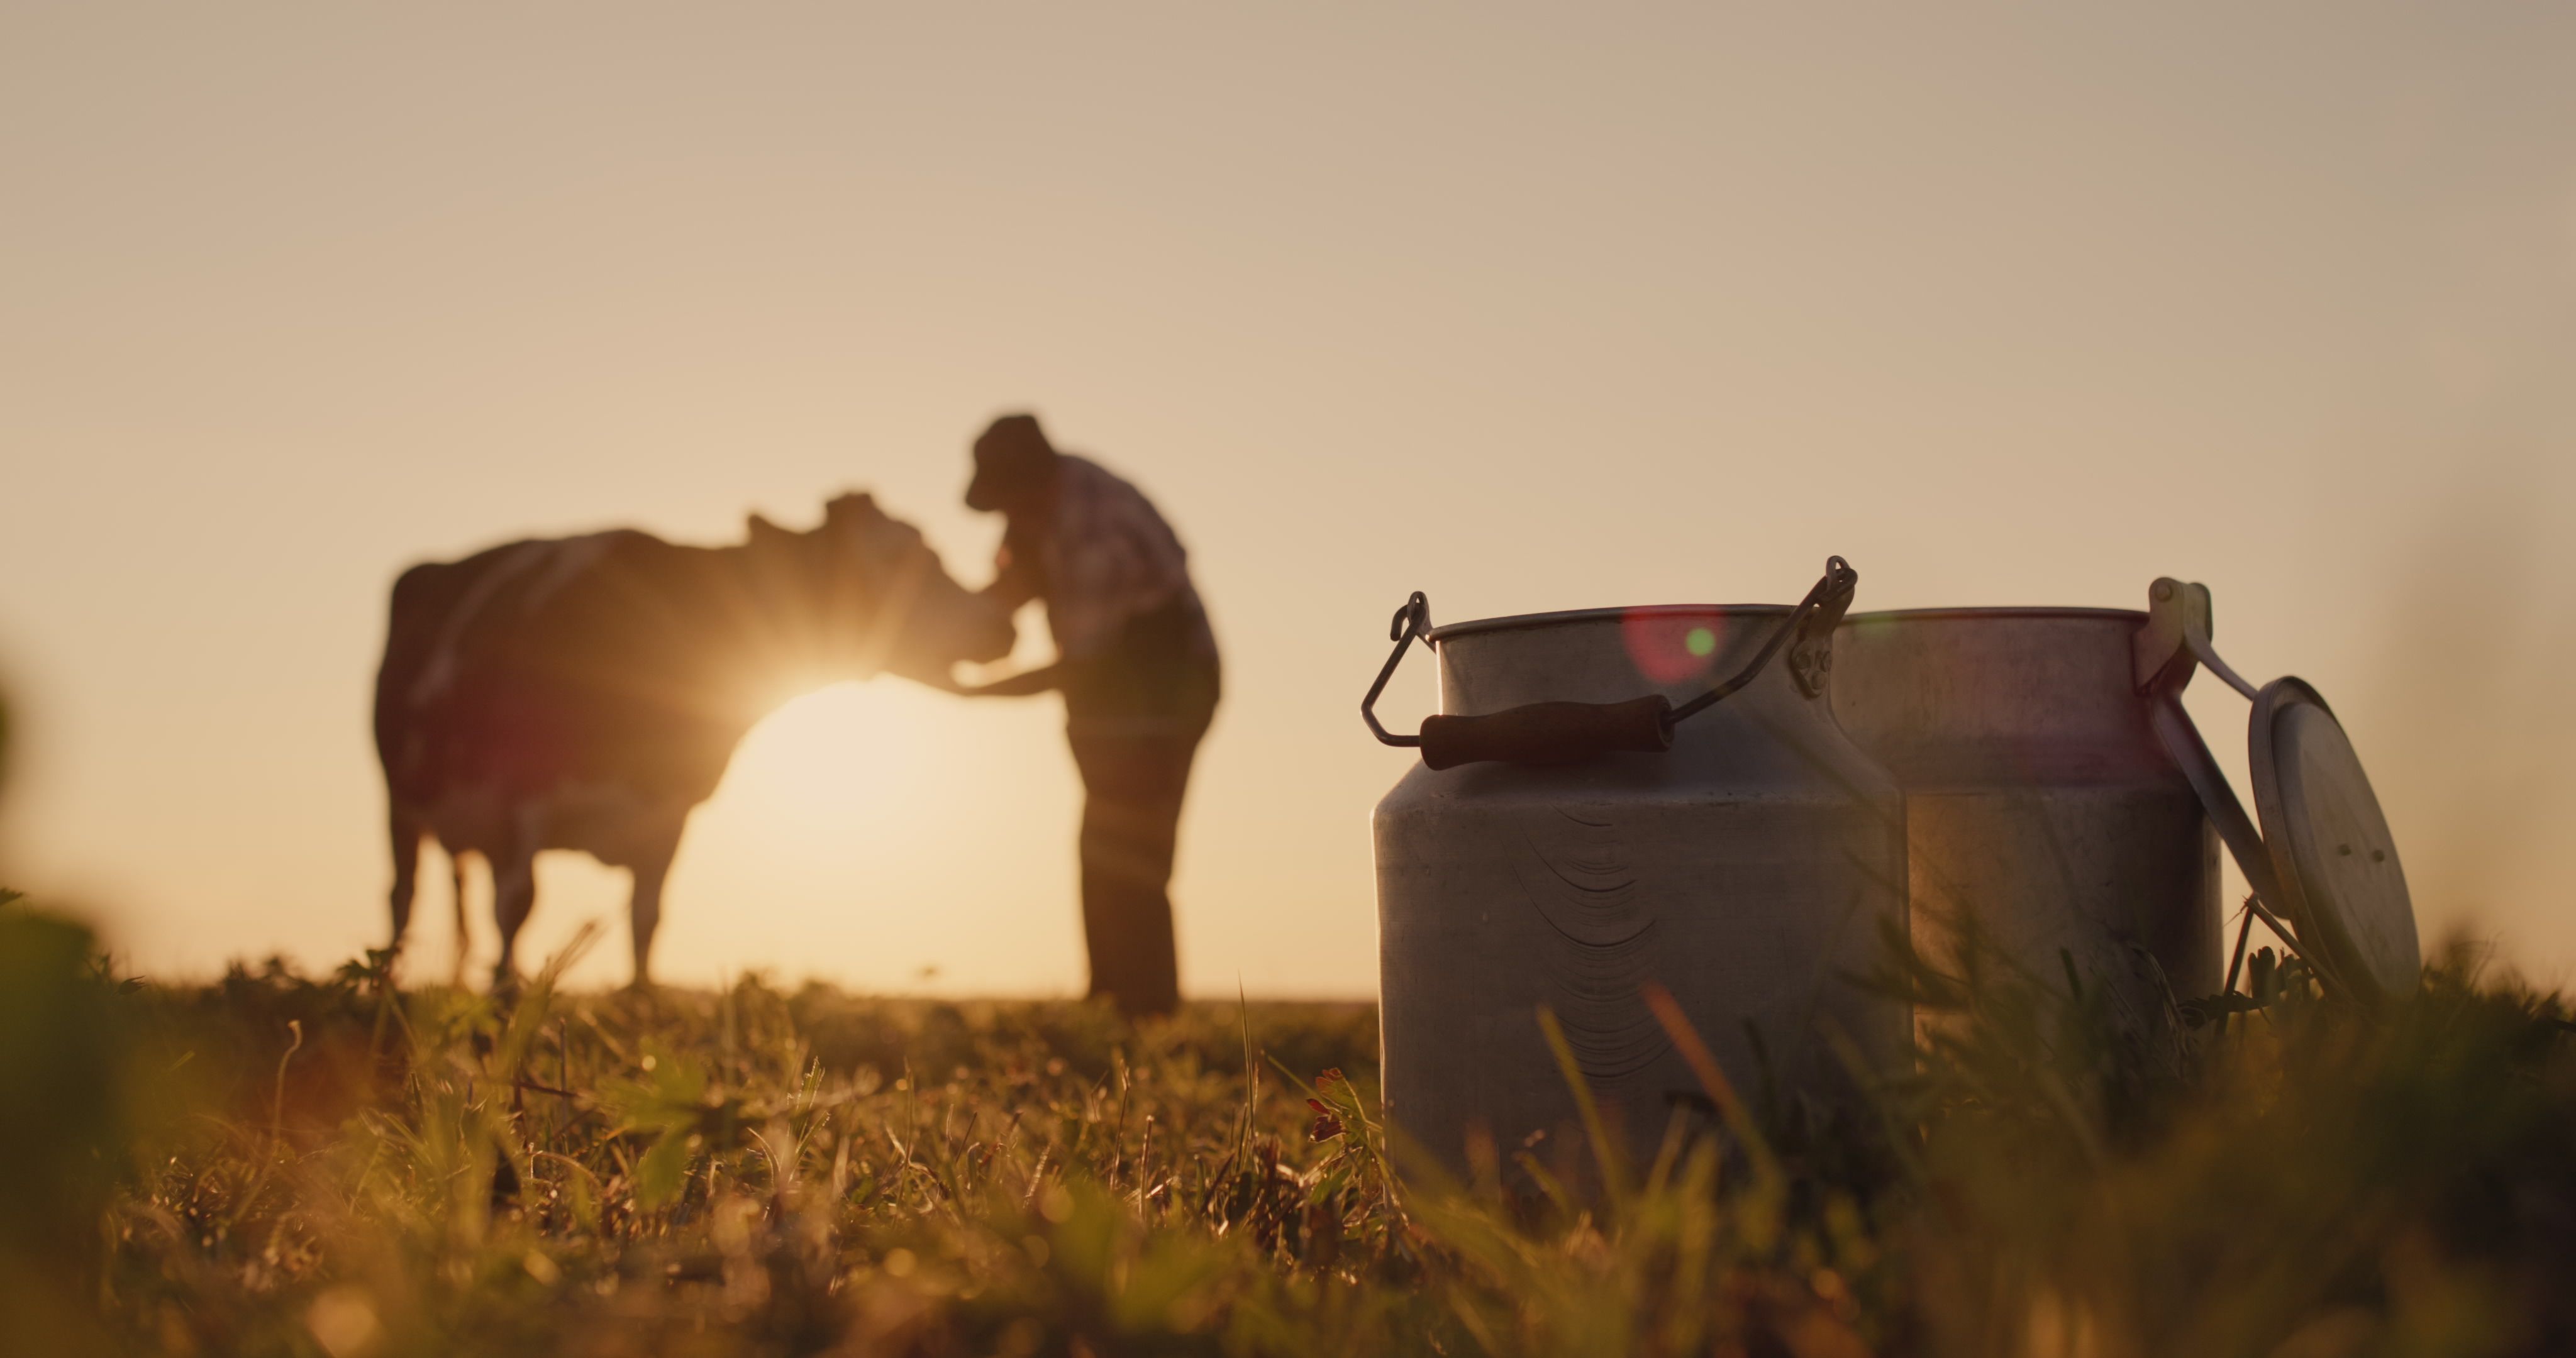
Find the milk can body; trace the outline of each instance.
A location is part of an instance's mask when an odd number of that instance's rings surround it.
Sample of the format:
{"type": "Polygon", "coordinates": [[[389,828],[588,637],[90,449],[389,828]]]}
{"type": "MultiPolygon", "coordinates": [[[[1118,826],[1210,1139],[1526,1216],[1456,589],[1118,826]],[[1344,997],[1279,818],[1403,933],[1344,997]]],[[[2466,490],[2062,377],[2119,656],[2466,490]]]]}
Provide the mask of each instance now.
{"type": "MultiPolygon", "coordinates": [[[[1880,1068],[1905,1057],[1907,1010],[1850,983],[1882,960],[1882,929],[1904,927],[1903,797],[1892,779],[1840,733],[1824,697],[1806,694],[1786,664],[1772,664],[1744,689],[1678,726],[1665,753],[1615,753],[1556,768],[1485,762],[1438,772],[1417,763],[1378,805],[1374,820],[1381,942],[1384,1085],[1390,1121],[1429,1150],[1457,1164],[1473,1130],[1489,1134],[1507,1157],[1535,1131],[1568,1137],[1577,1109],[1537,1018],[1552,1011],[1604,1115],[1633,1148],[1651,1152],[1677,1109],[1707,1108],[1701,1087],[1642,998],[1648,981],[1667,988],[1739,1091],[1849,1110],[1848,1054],[1880,1068]]],[[[1433,631],[1444,714],[1481,715],[1540,701],[1615,702],[1658,691],[1683,701],[1752,658],[1790,610],[1742,606],[1609,610],[1468,622],[1433,631]]]]}
{"type": "Polygon", "coordinates": [[[2216,839],[2188,782],[2157,743],[2132,671],[2132,639],[2146,615],[2124,610],[1995,608],[1883,612],[1850,616],[1837,632],[1830,686],[1834,711],[1844,730],[1895,777],[1906,793],[1911,917],[1915,942],[1934,958],[1955,958],[1959,920],[1972,917],[2001,951],[2028,972],[2062,987],[2066,955],[2130,1021],[2153,1024],[2163,1012],[2165,992],[2183,1001],[2219,991],[2221,953],[2216,839]]]}

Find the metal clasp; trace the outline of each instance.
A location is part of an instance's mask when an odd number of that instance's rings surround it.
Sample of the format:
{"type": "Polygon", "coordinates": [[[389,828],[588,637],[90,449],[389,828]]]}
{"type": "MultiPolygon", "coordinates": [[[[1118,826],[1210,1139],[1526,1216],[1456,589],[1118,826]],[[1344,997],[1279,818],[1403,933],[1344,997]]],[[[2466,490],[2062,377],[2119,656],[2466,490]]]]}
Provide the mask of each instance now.
{"type": "Polygon", "coordinates": [[[1799,622],[1788,660],[1794,680],[1804,696],[1811,698],[1821,695],[1827,687],[1832,662],[1832,637],[1854,597],[1858,574],[1842,557],[1830,557],[1825,575],[1808,601],[1814,606],[1799,622]]]}
{"type": "Polygon", "coordinates": [[[2210,590],[2206,586],[2165,577],[2153,582],[2147,621],[2133,641],[2134,680],[2141,692],[2162,691],[2178,694],[2188,683],[2194,663],[2207,668],[2249,700],[2256,698],[2259,690],[2231,669],[2213,650],[2214,612],[2210,590]]]}

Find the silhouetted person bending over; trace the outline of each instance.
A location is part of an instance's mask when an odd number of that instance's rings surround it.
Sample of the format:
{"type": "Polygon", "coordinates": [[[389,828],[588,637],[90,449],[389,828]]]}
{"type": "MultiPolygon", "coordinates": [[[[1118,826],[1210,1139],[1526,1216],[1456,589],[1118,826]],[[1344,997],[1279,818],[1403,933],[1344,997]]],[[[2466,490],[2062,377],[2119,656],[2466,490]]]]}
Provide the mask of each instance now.
{"type": "Polygon", "coordinates": [[[1033,598],[1044,600],[1058,661],[966,692],[979,696],[1021,696],[1056,690],[1064,694],[1069,742],[1087,795],[1080,833],[1081,894],[1093,995],[1108,995],[1130,1015],[1168,1013],[1178,1004],[1176,953],[1168,886],[1174,862],[1177,828],[1193,758],[1219,698],[1219,659],[1206,611],[1188,575],[1185,551],[1167,523],[1135,487],[1084,457],[1057,452],[1030,414],[999,418],[975,441],[968,507],[1006,515],[1007,527],[990,595],[1013,609],[1033,598]]]}

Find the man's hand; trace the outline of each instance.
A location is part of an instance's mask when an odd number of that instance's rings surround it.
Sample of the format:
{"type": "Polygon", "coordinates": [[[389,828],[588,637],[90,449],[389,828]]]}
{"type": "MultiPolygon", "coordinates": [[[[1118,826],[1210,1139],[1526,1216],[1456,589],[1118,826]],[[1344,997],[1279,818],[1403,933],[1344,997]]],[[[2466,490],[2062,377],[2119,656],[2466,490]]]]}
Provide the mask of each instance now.
{"type": "Polygon", "coordinates": [[[989,683],[974,685],[963,684],[950,677],[937,685],[949,692],[968,697],[1010,697],[1031,696],[1057,689],[1062,684],[1064,664],[1057,663],[1017,673],[989,683]]]}

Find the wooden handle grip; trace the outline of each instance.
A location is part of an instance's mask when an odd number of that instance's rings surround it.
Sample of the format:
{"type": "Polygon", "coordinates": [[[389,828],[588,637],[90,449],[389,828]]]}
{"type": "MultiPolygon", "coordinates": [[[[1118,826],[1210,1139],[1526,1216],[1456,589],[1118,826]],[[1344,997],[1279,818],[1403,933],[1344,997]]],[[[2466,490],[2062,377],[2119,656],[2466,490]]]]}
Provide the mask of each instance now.
{"type": "Polygon", "coordinates": [[[1594,704],[1559,701],[1543,702],[1478,716],[1434,715],[1423,720],[1420,745],[1425,763],[1434,771],[1484,761],[1545,765],[1577,762],[1611,751],[1660,752],[1671,748],[1670,703],[1660,693],[1616,703],[1594,704]]]}

